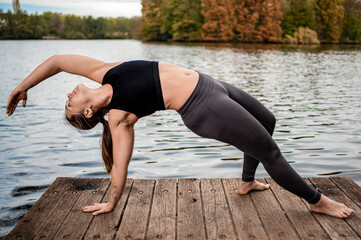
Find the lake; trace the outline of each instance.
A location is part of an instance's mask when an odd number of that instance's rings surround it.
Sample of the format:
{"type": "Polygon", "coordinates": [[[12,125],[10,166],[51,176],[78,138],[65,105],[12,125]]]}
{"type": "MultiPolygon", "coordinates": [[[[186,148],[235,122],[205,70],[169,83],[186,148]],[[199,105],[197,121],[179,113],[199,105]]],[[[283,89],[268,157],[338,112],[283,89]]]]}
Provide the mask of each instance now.
{"type": "MultiPolygon", "coordinates": [[[[82,77],[61,72],[28,91],[27,107],[23,108],[20,103],[14,114],[10,118],[5,114],[8,97],[13,89],[42,62],[52,55],[69,53],[89,56],[107,62],[114,62],[141,59],[164,61],[202,72],[243,89],[258,99],[275,114],[277,121],[274,137],[282,152],[293,168],[303,177],[348,176],[361,186],[361,62],[361,46],[344,45],[308,46],[295,46],[271,44],[179,43],[146,43],[135,40],[31,40],[27,41],[0,41],[0,108],[0,236],[7,234],[57,177],[108,177],[102,162],[99,142],[102,129],[100,125],[83,135],[64,122],[64,104],[67,99],[66,95],[79,83],[95,88],[100,85],[82,77]]],[[[184,178],[188,177],[203,178],[242,177],[243,153],[233,146],[211,139],[201,138],[185,127],[179,114],[175,110],[159,111],[140,119],[135,126],[135,142],[133,155],[129,167],[128,178],[184,178]]],[[[255,177],[269,177],[261,163],[255,177]]]]}

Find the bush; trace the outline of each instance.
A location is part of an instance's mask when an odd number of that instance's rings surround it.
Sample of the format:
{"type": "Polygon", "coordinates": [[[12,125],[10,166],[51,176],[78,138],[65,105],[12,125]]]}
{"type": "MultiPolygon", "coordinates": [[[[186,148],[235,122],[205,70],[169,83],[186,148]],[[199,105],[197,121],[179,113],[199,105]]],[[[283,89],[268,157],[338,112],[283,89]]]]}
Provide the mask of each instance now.
{"type": "Polygon", "coordinates": [[[305,27],[299,27],[297,31],[293,34],[295,36],[293,37],[290,35],[286,34],[285,38],[283,39],[283,43],[302,44],[319,44],[320,42],[317,37],[317,35],[316,31],[313,30],[308,28],[309,27],[303,28],[305,27]]]}

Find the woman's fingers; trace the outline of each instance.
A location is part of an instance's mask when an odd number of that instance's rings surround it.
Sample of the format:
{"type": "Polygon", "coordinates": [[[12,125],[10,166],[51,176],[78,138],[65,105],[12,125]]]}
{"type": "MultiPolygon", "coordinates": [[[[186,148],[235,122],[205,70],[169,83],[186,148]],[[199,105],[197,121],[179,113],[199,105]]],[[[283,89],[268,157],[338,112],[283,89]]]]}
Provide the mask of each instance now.
{"type": "Polygon", "coordinates": [[[86,212],[93,212],[92,215],[98,215],[104,213],[110,212],[114,210],[113,209],[108,203],[93,203],[93,205],[91,206],[87,206],[83,207],[83,211],[86,212]]]}
{"type": "Polygon", "coordinates": [[[10,109],[8,114],[10,115],[8,116],[12,115],[16,108],[19,101],[16,100],[12,101],[12,102],[10,106],[10,109]]]}
{"type": "Polygon", "coordinates": [[[13,99],[14,98],[12,94],[11,94],[8,101],[6,109],[6,113],[9,114],[13,104],[12,105],[13,99]]]}
{"type": "Polygon", "coordinates": [[[93,203],[93,205],[83,207],[83,211],[89,212],[96,211],[102,208],[101,207],[101,206],[98,205],[101,203],[93,203]]]}
{"type": "Polygon", "coordinates": [[[11,114],[12,115],[17,107],[17,106],[19,102],[19,100],[16,100],[13,106],[11,114]]]}
{"type": "Polygon", "coordinates": [[[96,211],[100,209],[100,207],[96,206],[87,206],[83,208],[83,211],[87,212],[91,212],[96,211]]]}
{"type": "Polygon", "coordinates": [[[9,98],[6,109],[6,112],[9,116],[12,115],[16,108],[20,100],[23,100],[22,104],[24,108],[25,106],[26,108],[27,96],[27,92],[25,91],[20,90],[16,88],[10,95],[9,98]]]}
{"type": "Polygon", "coordinates": [[[100,210],[93,212],[93,215],[97,215],[105,212],[104,209],[100,209],[100,210]]]}
{"type": "Polygon", "coordinates": [[[9,116],[12,115],[13,111],[14,112],[17,105],[19,101],[19,99],[18,99],[12,95],[11,95],[8,102],[7,109],[7,113],[9,116]]]}

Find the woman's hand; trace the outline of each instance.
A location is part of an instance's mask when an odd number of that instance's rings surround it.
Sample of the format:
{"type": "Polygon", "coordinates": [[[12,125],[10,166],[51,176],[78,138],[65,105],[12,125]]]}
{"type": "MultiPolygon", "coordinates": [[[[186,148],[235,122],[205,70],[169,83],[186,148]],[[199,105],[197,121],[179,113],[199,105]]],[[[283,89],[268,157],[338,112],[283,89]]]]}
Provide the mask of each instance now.
{"type": "Polygon", "coordinates": [[[114,207],[113,207],[108,203],[95,203],[91,206],[86,206],[82,208],[83,212],[93,212],[93,215],[97,215],[103,213],[105,213],[113,211],[114,207]]]}
{"type": "Polygon", "coordinates": [[[19,101],[22,100],[22,103],[23,107],[26,107],[27,95],[27,91],[23,89],[18,86],[19,87],[16,87],[10,95],[9,98],[7,105],[6,112],[7,115],[8,113],[8,116],[11,116],[15,110],[17,106],[19,101]]]}

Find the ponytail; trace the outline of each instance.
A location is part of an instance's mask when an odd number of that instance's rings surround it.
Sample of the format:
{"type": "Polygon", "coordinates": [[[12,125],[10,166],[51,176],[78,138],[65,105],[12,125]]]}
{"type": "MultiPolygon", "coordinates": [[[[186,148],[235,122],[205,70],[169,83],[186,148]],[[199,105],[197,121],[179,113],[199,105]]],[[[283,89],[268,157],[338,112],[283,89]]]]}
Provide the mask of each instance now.
{"type": "Polygon", "coordinates": [[[108,174],[110,174],[112,169],[113,162],[112,145],[112,141],[111,134],[108,121],[104,117],[109,110],[103,108],[95,113],[91,118],[87,118],[82,114],[78,115],[74,115],[69,119],[65,114],[65,119],[69,124],[78,129],[79,132],[84,132],[81,130],[89,130],[95,127],[99,123],[103,123],[103,131],[101,139],[101,143],[100,143],[102,151],[102,156],[105,167],[108,174]]]}
{"type": "Polygon", "coordinates": [[[108,121],[103,118],[101,119],[104,119],[100,122],[103,124],[103,131],[101,140],[102,156],[104,164],[106,168],[108,174],[110,174],[112,169],[113,161],[113,150],[111,134],[109,125],[108,121]]]}

